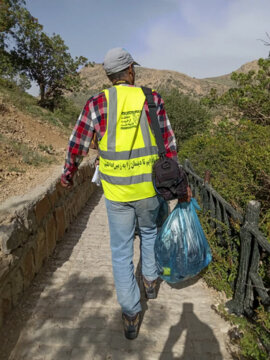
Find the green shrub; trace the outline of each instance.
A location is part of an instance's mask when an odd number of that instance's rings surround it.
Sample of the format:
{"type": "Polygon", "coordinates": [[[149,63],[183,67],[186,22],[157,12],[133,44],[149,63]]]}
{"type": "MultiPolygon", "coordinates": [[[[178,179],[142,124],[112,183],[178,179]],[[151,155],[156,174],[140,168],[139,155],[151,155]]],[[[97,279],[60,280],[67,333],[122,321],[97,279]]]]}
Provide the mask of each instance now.
{"type": "Polygon", "coordinates": [[[181,147],[182,142],[190,138],[196,134],[201,134],[205,132],[209,125],[210,121],[210,114],[206,107],[202,106],[198,101],[186,95],[181,94],[176,90],[172,90],[171,92],[167,92],[163,90],[159,90],[163,98],[165,103],[165,107],[178,143],[181,147]]]}
{"type": "Polygon", "coordinates": [[[81,110],[71,99],[61,97],[57,102],[55,110],[53,114],[56,118],[60,120],[62,124],[66,127],[74,126],[79,115],[81,110]]]}
{"type": "Polygon", "coordinates": [[[240,354],[235,354],[237,359],[250,360],[265,360],[269,359],[270,337],[269,338],[270,320],[270,313],[265,311],[263,307],[259,307],[257,311],[258,315],[256,322],[248,319],[244,317],[239,317],[233,314],[229,314],[226,310],[223,305],[220,305],[217,310],[220,314],[223,317],[233,325],[237,325],[232,330],[234,333],[236,328],[237,330],[238,337],[233,336],[234,340],[233,342],[239,346],[240,350],[240,354]],[[268,322],[267,326],[262,325],[260,318],[263,318],[264,323],[268,322]]]}
{"type": "Polygon", "coordinates": [[[215,230],[210,226],[210,222],[218,222],[216,219],[211,218],[209,213],[204,214],[199,212],[199,217],[212,253],[212,261],[204,272],[203,276],[208,285],[213,287],[219,291],[224,291],[227,297],[232,297],[237,274],[239,259],[239,242],[238,237],[231,237],[226,234],[226,230],[228,230],[224,224],[220,222],[218,223],[224,231],[223,234],[223,240],[227,245],[226,247],[221,244],[215,230]]]}
{"type": "Polygon", "coordinates": [[[270,199],[265,196],[266,189],[263,185],[263,181],[270,172],[270,126],[261,126],[253,123],[247,120],[240,121],[239,124],[234,124],[224,120],[210,132],[198,135],[186,141],[182,146],[179,153],[179,157],[182,162],[185,158],[189,158],[197,172],[203,177],[205,170],[210,170],[212,176],[211,181],[212,185],[218,192],[223,197],[239,211],[244,211],[248,201],[256,199],[262,203],[262,216],[260,226],[269,237],[270,233],[270,199]]]}
{"type": "MultiPolygon", "coordinates": [[[[50,164],[55,162],[55,157],[51,156],[45,156],[41,154],[26,144],[20,142],[14,141],[10,141],[10,139],[5,136],[1,134],[0,135],[1,144],[5,145],[11,150],[21,157],[22,161],[26,164],[35,166],[39,166],[43,164],[50,164]]],[[[11,166],[8,171],[14,172],[12,171],[19,172],[24,172],[24,170],[20,170],[20,169],[15,167],[15,168],[11,166]]]]}
{"type": "Polygon", "coordinates": [[[25,144],[21,143],[17,143],[13,142],[12,145],[13,150],[20,156],[22,157],[23,162],[29,165],[38,166],[42,164],[50,164],[54,162],[56,160],[52,157],[49,158],[49,157],[41,155],[39,152],[35,151],[29,147],[25,144]]]}

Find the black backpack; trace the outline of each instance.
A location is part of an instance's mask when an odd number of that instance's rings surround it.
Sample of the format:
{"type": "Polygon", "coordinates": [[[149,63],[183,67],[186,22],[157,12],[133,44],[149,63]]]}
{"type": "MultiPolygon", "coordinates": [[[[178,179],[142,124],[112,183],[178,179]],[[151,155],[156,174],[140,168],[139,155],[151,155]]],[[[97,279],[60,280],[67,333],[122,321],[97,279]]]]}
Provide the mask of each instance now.
{"type": "Polygon", "coordinates": [[[159,158],[155,163],[153,167],[153,183],[157,193],[162,196],[166,200],[185,198],[187,195],[187,185],[188,187],[187,177],[184,171],[174,160],[165,156],[159,158]]]}
{"type": "Polygon", "coordinates": [[[179,199],[184,199],[187,195],[187,191],[188,183],[187,176],[182,167],[179,166],[177,162],[172,159],[167,157],[163,139],[157,117],[156,110],[156,106],[153,99],[152,90],[146,87],[141,87],[146,97],[149,108],[149,112],[151,120],[152,129],[153,129],[157,144],[158,148],[159,158],[153,166],[153,183],[157,193],[161,196],[166,200],[179,199]]]}

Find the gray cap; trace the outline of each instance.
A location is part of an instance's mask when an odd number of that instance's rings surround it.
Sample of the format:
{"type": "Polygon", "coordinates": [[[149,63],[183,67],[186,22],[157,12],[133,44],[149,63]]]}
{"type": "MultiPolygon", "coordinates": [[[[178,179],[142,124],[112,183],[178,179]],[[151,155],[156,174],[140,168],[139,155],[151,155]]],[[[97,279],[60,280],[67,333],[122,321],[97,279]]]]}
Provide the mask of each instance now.
{"type": "Polygon", "coordinates": [[[123,48],[117,47],[119,48],[114,48],[110,50],[109,50],[105,56],[103,64],[104,69],[107,75],[110,75],[116,73],[125,69],[129,67],[130,64],[139,65],[137,62],[135,62],[131,55],[123,48]]]}

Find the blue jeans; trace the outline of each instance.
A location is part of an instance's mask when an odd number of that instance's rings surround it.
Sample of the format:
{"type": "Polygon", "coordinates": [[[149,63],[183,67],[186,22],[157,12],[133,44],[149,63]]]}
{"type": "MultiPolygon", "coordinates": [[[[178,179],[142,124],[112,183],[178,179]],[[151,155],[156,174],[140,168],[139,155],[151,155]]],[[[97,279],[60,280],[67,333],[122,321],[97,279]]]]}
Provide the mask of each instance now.
{"type": "Polygon", "coordinates": [[[159,202],[156,196],[150,198],[129,202],[117,202],[105,199],[109,224],[113,272],[118,301],[122,309],[122,312],[130,316],[134,315],[141,310],[140,297],[140,291],[134,274],[133,255],[134,253],[133,246],[136,223],[138,224],[141,242],[142,273],[148,281],[155,280],[158,276],[155,259],[154,250],[154,245],[157,233],[156,220],[159,208],[159,202]]]}

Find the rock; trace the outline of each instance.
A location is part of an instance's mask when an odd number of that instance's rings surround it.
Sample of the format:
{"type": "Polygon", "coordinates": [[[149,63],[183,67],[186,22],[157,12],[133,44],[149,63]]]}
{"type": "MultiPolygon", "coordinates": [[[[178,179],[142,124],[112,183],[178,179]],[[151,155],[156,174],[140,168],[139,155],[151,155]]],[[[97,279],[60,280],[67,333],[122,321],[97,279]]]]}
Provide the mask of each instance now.
{"type": "Polygon", "coordinates": [[[25,242],[28,236],[28,231],[20,221],[17,217],[12,223],[0,226],[0,240],[1,248],[4,254],[10,254],[12,250],[14,250],[25,242]]]}

